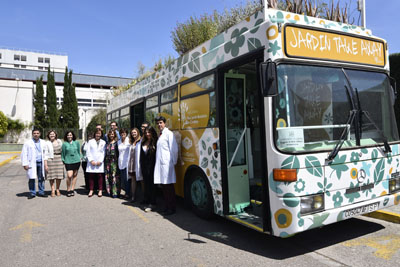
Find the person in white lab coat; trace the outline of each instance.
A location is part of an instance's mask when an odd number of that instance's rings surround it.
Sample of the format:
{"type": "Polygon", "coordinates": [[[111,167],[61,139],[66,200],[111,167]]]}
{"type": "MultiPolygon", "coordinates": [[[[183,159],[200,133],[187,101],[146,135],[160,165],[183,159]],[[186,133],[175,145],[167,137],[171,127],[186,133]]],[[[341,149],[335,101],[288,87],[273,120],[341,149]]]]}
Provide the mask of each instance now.
{"type": "Polygon", "coordinates": [[[98,197],[102,197],[103,184],[104,166],[104,162],[106,142],[102,139],[103,137],[103,133],[100,129],[96,129],[94,134],[94,138],[89,141],[86,154],[87,158],[87,164],[86,171],[89,177],[89,192],[88,197],[92,197],[94,188],[94,180],[97,179],[99,188],[98,193],[98,197]]]}
{"type": "Polygon", "coordinates": [[[40,139],[40,130],[35,128],[32,132],[32,139],[27,141],[23,146],[21,154],[21,162],[23,167],[26,171],[27,177],[29,180],[28,184],[30,192],[28,199],[33,199],[36,195],[40,197],[47,197],[44,191],[45,189],[45,182],[44,178],[46,169],[45,171],[46,151],[46,145],[44,140],[40,139]],[[35,179],[39,180],[38,181],[38,194],[36,194],[35,179]]]}
{"type": "Polygon", "coordinates": [[[160,133],[157,143],[156,150],[156,161],[154,173],[154,184],[161,184],[164,197],[165,204],[164,215],[170,215],[176,213],[176,202],[174,184],[176,183],[176,179],[175,166],[177,162],[178,156],[178,146],[175,138],[173,132],[168,129],[165,124],[166,120],[164,116],[160,116],[155,119],[160,133]]]}

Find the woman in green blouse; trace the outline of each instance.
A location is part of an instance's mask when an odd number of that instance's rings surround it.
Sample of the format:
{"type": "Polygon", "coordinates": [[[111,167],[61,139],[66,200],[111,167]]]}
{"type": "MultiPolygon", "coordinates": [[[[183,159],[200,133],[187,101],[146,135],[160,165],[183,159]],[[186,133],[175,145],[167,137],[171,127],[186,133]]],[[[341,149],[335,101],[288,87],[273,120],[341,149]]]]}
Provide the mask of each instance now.
{"type": "Polygon", "coordinates": [[[62,146],[62,160],[65,166],[67,173],[67,196],[70,197],[75,195],[74,190],[77,178],[78,170],[80,166],[80,145],[76,138],[75,134],[71,131],[66,131],[64,138],[64,142],[62,146]]]}

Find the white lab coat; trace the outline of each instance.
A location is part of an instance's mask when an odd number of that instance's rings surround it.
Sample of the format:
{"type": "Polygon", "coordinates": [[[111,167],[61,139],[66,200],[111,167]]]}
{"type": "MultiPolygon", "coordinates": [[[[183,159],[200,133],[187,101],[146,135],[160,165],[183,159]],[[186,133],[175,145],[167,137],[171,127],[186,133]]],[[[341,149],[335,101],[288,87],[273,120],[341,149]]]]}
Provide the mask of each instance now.
{"type": "MultiPolygon", "coordinates": [[[[46,147],[45,154],[47,159],[53,159],[54,157],[54,151],[52,142],[48,140],[49,141],[45,141],[46,147]]],[[[61,147],[62,145],[62,141],[59,139],[57,139],[57,143],[58,142],[61,147]]]]}
{"type": "MultiPolygon", "coordinates": [[[[29,168],[27,172],[27,178],[32,179],[36,179],[37,177],[36,156],[37,154],[34,142],[31,138],[30,140],[26,142],[23,146],[21,154],[21,160],[22,166],[29,166],[29,168]]],[[[42,174],[45,178],[45,174],[44,161],[47,160],[46,153],[46,143],[43,139],[39,139],[41,149],[42,163],[42,174]]]]}
{"type": "Polygon", "coordinates": [[[86,155],[88,160],[87,165],[86,172],[91,173],[104,173],[104,161],[105,155],[106,143],[104,140],[100,139],[99,141],[99,145],[97,145],[97,143],[95,139],[91,139],[87,144],[87,150],[86,155]],[[100,162],[101,162],[101,166],[95,166],[91,164],[91,161],[100,162]]]}
{"type": "Polygon", "coordinates": [[[156,157],[156,161],[154,175],[154,184],[171,184],[176,183],[176,176],[175,169],[174,165],[176,165],[178,157],[178,146],[175,138],[173,132],[167,128],[163,129],[162,134],[159,138],[157,142],[156,157]]]}
{"type": "Polygon", "coordinates": [[[123,144],[120,139],[118,142],[119,157],[118,160],[118,166],[120,170],[125,169],[127,169],[130,156],[130,148],[131,146],[129,142],[129,138],[125,138],[125,142],[123,144]]]}
{"type": "Polygon", "coordinates": [[[135,148],[135,169],[136,181],[141,181],[143,180],[143,176],[141,171],[140,160],[141,142],[141,140],[137,142],[135,148]]]}

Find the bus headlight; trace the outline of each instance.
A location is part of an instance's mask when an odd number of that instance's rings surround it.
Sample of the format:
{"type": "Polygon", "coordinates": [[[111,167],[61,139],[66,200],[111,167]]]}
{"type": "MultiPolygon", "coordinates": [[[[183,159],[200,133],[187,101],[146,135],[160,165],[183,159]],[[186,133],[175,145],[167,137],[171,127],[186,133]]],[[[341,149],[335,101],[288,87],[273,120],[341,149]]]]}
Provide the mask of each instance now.
{"type": "Polygon", "coordinates": [[[301,211],[300,211],[302,215],[310,213],[314,213],[319,211],[324,210],[324,194],[322,193],[323,194],[318,194],[314,195],[306,196],[301,197],[301,211]]]}
{"type": "Polygon", "coordinates": [[[395,178],[397,179],[393,179],[389,180],[389,192],[390,194],[400,191],[400,178],[395,178]]]}

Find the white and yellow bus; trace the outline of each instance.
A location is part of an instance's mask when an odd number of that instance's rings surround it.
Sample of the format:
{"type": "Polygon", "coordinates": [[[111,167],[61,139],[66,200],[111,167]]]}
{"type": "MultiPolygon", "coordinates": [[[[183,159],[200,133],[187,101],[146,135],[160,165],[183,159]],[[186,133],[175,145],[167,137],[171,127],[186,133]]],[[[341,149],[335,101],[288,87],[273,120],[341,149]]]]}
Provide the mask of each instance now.
{"type": "Polygon", "coordinates": [[[167,125],[175,134],[179,144],[179,159],[176,168],[177,177],[176,192],[190,204],[196,214],[206,217],[216,214],[262,232],[283,237],[398,204],[400,200],[399,138],[393,107],[395,95],[393,80],[389,77],[388,50],[386,41],[372,36],[369,29],[266,8],[199,46],[110,101],[107,111],[107,121],[116,120],[124,127],[138,127],[145,120],[152,122],[155,116],[160,114],[167,118],[167,125]]]}

